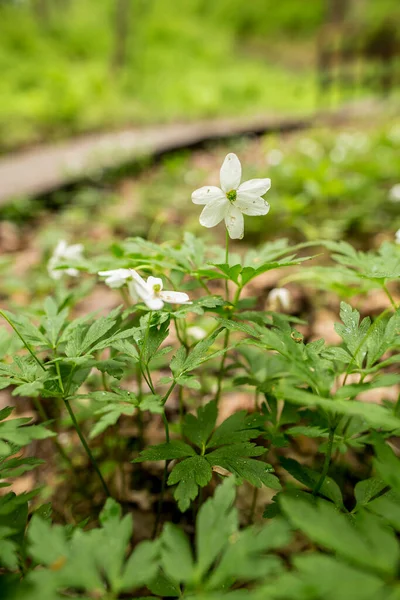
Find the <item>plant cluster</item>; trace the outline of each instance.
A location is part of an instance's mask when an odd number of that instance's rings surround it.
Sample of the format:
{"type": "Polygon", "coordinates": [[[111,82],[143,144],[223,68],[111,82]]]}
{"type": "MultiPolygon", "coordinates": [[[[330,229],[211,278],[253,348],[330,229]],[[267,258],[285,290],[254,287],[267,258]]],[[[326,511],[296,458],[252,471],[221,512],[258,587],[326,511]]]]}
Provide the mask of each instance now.
{"type": "Polygon", "coordinates": [[[362,318],[356,307],[342,301],[337,331],[341,345],[327,345],[324,340],[306,341],[300,332],[302,321],[290,315],[288,290],[278,289],[266,300],[249,295],[250,283],[268,271],[300,266],[309,259],[310,244],[291,245],[285,240],[267,243],[240,256],[229,249],[230,238],[243,237],[243,215],[267,214],[269,207],[263,197],[271,183],[266,178],[240,183],[240,162],[230,153],[221,168],[221,188],[206,186],[193,193],[193,202],[204,205],[202,223],[210,227],[226,219],[226,248],[208,245],[188,232],[179,244],[156,244],[137,237],[115,243],[110,254],[87,258],[80,245],[59,244],[48,266],[56,290],[37,311],[0,312],[7,324],[0,332],[0,388],[19,398],[31,398],[41,422],[15,417],[10,406],[0,412],[0,536],[0,587],[3,598],[14,600],[59,600],[63,598],[92,598],[111,600],[140,597],[251,600],[395,600],[400,598],[400,466],[396,440],[400,430],[400,401],[390,401],[386,393],[400,384],[400,311],[395,301],[394,282],[400,277],[400,245],[385,241],[378,250],[364,253],[343,242],[325,242],[335,265],[299,271],[326,289],[342,287],[348,297],[378,288],[388,297],[388,307],[377,316],[362,318]],[[89,464],[90,484],[80,492],[103,498],[98,524],[94,513],[68,524],[53,515],[51,503],[41,503],[41,489],[18,494],[6,490],[14,479],[44,464],[25,451],[34,440],[49,440],[72,481],[80,479],[60,434],[72,425],[89,464]],[[117,475],[123,461],[133,462],[132,471],[163,463],[153,532],[143,541],[132,546],[133,521],[118,495],[117,475]],[[121,297],[121,304],[104,316],[97,313],[74,316],[75,307],[87,290],[84,281],[98,274],[121,297]],[[239,388],[254,396],[254,408],[221,415],[221,404],[229,405],[229,393],[239,388]],[[147,444],[146,427],[154,422],[163,423],[165,438],[161,444],[147,444]],[[268,488],[272,499],[265,503],[262,523],[254,517],[258,490],[268,488]],[[316,449],[312,464],[299,458],[296,448],[306,439],[316,449]],[[250,515],[235,507],[236,491],[252,496],[250,515]],[[136,433],[125,440],[117,428],[122,420],[137,423],[136,433]],[[365,402],[365,392],[382,389],[381,402],[365,402]],[[108,453],[112,443],[123,451],[110,463],[108,453]],[[166,506],[172,492],[176,508],[172,520],[166,506]],[[66,285],[66,278],[72,276],[73,286],[66,285]]]}

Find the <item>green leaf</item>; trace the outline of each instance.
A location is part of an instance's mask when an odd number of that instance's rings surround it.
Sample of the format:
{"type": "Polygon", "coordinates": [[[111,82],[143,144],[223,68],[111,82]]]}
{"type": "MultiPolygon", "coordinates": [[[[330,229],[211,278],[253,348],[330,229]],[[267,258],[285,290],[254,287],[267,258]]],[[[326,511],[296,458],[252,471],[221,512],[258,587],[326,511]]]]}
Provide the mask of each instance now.
{"type": "Polygon", "coordinates": [[[217,558],[227,543],[231,535],[235,533],[238,529],[238,519],[237,512],[233,505],[235,498],[235,482],[233,478],[227,478],[215,491],[214,497],[208,499],[201,507],[199,511],[196,523],[196,550],[197,560],[196,571],[200,580],[217,558]]]}
{"type": "Polygon", "coordinates": [[[276,393],[289,402],[302,406],[319,407],[331,414],[335,414],[359,417],[363,418],[368,426],[375,428],[381,428],[387,431],[395,430],[400,428],[400,419],[394,416],[392,412],[382,406],[375,404],[325,398],[283,383],[277,387],[276,393]]]}
{"type": "Polygon", "coordinates": [[[385,487],[386,487],[386,483],[382,480],[376,477],[372,477],[365,480],[359,481],[356,485],[354,489],[354,493],[357,504],[357,508],[367,505],[373,498],[380,494],[385,487]]]}
{"type": "Polygon", "coordinates": [[[209,359],[208,351],[214,343],[216,339],[221,332],[220,328],[206,338],[198,342],[191,351],[184,362],[182,370],[180,374],[193,370],[209,359]]]}
{"type": "Polygon", "coordinates": [[[318,544],[335,552],[350,562],[386,575],[392,574],[396,568],[397,560],[399,552],[397,542],[392,532],[378,524],[372,516],[363,515],[358,528],[344,515],[339,513],[334,506],[321,499],[316,499],[314,503],[297,498],[284,496],[279,500],[283,510],[294,525],[305,533],[310,539],[318,544]]]}
{"type": "Polygon", "coordinates": [[[134,550],[126,562],[120,585],[118,586],[121,591],[128,591],[137,588],[139,588],[153,580],[157,573],[159,558],[159,544],[155,542],[145,541],[139,544],[134,550]]]}
{"type": "Polygon", "coordinates": [[[190,502],[197,497],[199,486],[203,487],[207,485],[211,479],[212,475],[212,471],[208,462],[204,457],[196,455],[186,459],[176,465],[170,474],[168,480],[169,485],[179,484],[175,490],[174,496],[178,503],[179,508],[183,512],[189,508],[190,502]]]}
{"type": "Polygon", "coordinates": [[[208,439],[213,431],[217,417],[217,406],[215,401],[207,403],[204,407],[200,407],[197,412],[197,417],[189,413],[186,415],[183,426],[183,433],[191,442],[199,448],[203,449],[206,447],[208,439]]]}
{"type": "Polygon", "coordinates": [[[382,518],[394,528],[395,530],[400,531],[400,496],[394,494],[391,490],[389,492],[368,502],[367,509],[382,518]]]}
{"type": "MultiPolygon", "coordinates": [[[[299,463],[295,460],[290,458],[280,457],[280,461],[283,467],[298,481],[312,490],[316,487],[321,475],[317,472],[299,463]]],[[[338,507],[343,508],[343,499],[341,491],[337,483],[331,477],[325,477],[324,481],[319,491],[319,494],[333,501],[338,507]]]]}
{"type": "Polygon", "coordinates": [[[367,349],[364,343],[366,338],[366,335],[371,325],[371,321],[369,317],[364,318],[360,324],[360,313],[344,302],[342,302],[340,306],[340,317],[344,324],[335,324],[335,330],[342,338],[356,365],[361,368],[365,357],[367,353],[367,349]]]}
{"type": "Polygon", "coordinates": [[[187,582],[191,580],[193,576],[193,558],[190,543],[187,537],[181,529],[171,523],[167,523],[164,527],[161,538],[161,563],[166,576],[177,582],[183,581],[187,582]]]}
{"type": "Polygon", "coordinates": [[[232,535],[227,546],[226,550],[216,568],[212,574],[207,584],[207,589],[225,589],[231,582],[240,581],[248,581],[271,578],[283,571],[283,566],[279,557],[266,555],[267,551],[280,548],[288,544],[290,540],[290,526],[282,519],[277,519],[259,531],[254,528],[250,528],[232,535]]]}
{"type": "Polygon", "coordinates": [[[394,489],[394,491],[400,494],[400,461],[394,453],[392,449],[386,444],[380,436],[374,434],[373,439],[375,450],[377,456],[374,460],[374,465],[381,479],[388,485],[394,489]]]}
{"type": "Polygon", "coordinates": [[[248,481],[255,486],[260,488],[263,484],[278,491],[282,488],[277,477],[272,474],[273,469],[271,465],[267,463],[249,458],[251,456],[258,456],[266,451],[264,448],[255,446],[255,444],[245,442],[221,447],[206,455],[206,458],[212,466],[220,466],[226,469],[232,473],[248,481]]]}
{"type": "Polygon", "coordinates": [[[138,457],[132,461],[133,463],[148,461],[168,460],[193,456],[197,456],[194,450],[187,444],[178,440],[173,440],[173,441],[149,447],[142,451],[138,457]]]}

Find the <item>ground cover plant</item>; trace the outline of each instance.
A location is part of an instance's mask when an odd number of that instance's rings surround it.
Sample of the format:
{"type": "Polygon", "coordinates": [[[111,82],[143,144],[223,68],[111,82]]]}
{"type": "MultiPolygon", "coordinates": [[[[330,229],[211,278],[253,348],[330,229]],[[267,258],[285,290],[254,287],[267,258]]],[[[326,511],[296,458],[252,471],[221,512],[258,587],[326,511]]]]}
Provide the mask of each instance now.
{"type": "Polygon", "coordinates": [[[179,240],[158,242],[138,237],[117,240],[106,250],[59,240],[47,265],[47,297],[24,308],[1,309],[0,360],[0,388],[14,397],[16,406],[34,406],[33,420],[6,406],[0,411],[0,539],[0,588],[4,599],[100,598],[106,600],[140,597],[320,599],[354,598],[392,600],[399,598],[400,464],[398,459],[400,326],[397,282],[400,275],[400,243],[394,234],[373,250],[361,251],[343,240],[313,239],[293,244],[282,238],[256,246],[242,246],[253,222],[273,219],[275,178],[260,170],[251,181],[234,153],[227,154],[219,177],[206,176],[191,197],[202,228],[198,236],[185,231],[179,240]],[[305,318],[293,315],[290,286],[277,287],[265,297],[254,292],[257,279],[285,274],[343,298],[335,327],[336,343],[307,339],[305,318]],[[382,310],[360,317],[363,294],[376,292],[386,299],[382,310]],[[101,295],[94,311],[77,311],[96,283],[101,295]],[[208,243],[204,227],[226,229],[226,245],[208,243]],[[31,473],[43,473],[40,486],[18,491],[18,482],[31,473]],[[63,511],[57,498],[58,477],[69,483],[63,511]],[[330,257],[330,266],[309,261],[323,248],[330,257]],[[246,396],[245,408],[232,405],[238,389],[246,396]],[[151,519],[132,507],[147,504],[151,519]]]}

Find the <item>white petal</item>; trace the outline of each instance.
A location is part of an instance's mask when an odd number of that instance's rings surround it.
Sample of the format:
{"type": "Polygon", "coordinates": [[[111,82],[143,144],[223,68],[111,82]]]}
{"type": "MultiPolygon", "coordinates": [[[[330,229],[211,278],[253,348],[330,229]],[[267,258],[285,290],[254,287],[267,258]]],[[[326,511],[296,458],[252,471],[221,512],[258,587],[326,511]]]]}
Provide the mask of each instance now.
{"type": "Polygon", "coordinates": [[[229,210],[228,214],[225,218],[225,222],[229,235],[231,239],[242,239],[244,234],[244,221],[243,216],[240,210],[236,206],[232,205],[229,210]]]}
{"type": "Polygon", "coordinates": [[[79,276],[79,271],[77,269],[73,268],[69,268],[65,270],[66,274],[70,276],[77,277],[79,276]]]}
{"type": "Polygon", "coordinates": [[[253,179],[243,183],[239,186],[238,191],[239,196],[239,192],[243,197],[246,195],[251,196],[255,196],[257,197],[262,196],[270,189],[271,185],[271,179],[267,178],[263,179],[253,179]]]}
{"type": "Polygon", "coordinates": [[[139,297],[136,291],[136,288],[134,282],[131,280],[127,282],[129,294],[133,302],[138,302],[140,298],[139,297]]]}
{"type": "Polygon", "coordinates": [[[225,196],[224,192],[219,188],[215,186],[205,186],[195,190],[192,194],[192,202],[196,204],[203,205],[207,204],[209,201],[224,198],[225,196]]]}
{"type": "Polygon", "coordinates": [[[150,296],[146,299],[144,298],[143,300],[147,307],[151,309],[152,310],[159,310],[163,308],[164,304],[163,300],[160,297],[150,296]]]}
{"type": "Polygon", "coordinates": [[[64,251],[63,255],[65,258],[74,259],[81,259],[82,257],[83,250],[84,248],[82,244],[74,244],[76,245],[67,246],[64,251]]]}
{"type": "Polygon", "coordinates": [[[184,304],[189,302],[189,297],[186,293],[173,291],[163,291],[159,293],[160,298],[165,301],[171,303],[180,304],[184,304]]]}
{"type": "Polygon", "coordinates": [[[279,308],[279,303],[284,310],[288,310],[290,307],[290,292],[285,288],[275,288],[270,291],[268,297],[268,301],[269,299],[270,304],[275,305],[279,308]]]}
{"type": "Polygon", "coordinates": [[[237,198],[234,204],[243,214],[251,216],[264,215],[268,213],[270,209],[270,204],[260,197],[253,197],[249,198],[246,196],[243,197],[239,191],[237,198]]]}
{"type": "Polygon", "coordinates": [[[54,250],[53,255],[55,257],[59,257],[63,256],[67,248],[67,242],[64,240],[60,240],[54,250]]]}
{"type": "Polygon", "coordinates": [[[228,192],[232,190],[236,190],[239,186],[241,180],[241,176],[242,172],[241,164],[237,156],[233,153],[229,153],[226,157],[220,171],[220,177],[221,187],[224,192],[228,192]]]}
{"type": "Polygon", "coordinates": [[[127,279],[131,278],[131,271],[128,269],[121,268],[119,269],[104,271],[98,273],[99,276],[106,277],[105,282],[109,287],[116,288],[123,286],[126,283],[127,279]]]}
{"type": "Polygon", "coordinates": [[[147,280],[147,286],[152,290],[154,290],[154,286],[159,286],[159,291],[163,289],[163,282],[161,278],[153,277],[154,276],[149,276],[147,280]]]}
{"type": "Polygon", "coordinates": [[[219,199],[210,201],[204,208],[200,216],[200,224],[208,228],[213,227],[220,223],[225,217],[229,208],[230,203],[226,197],[219,199]]]}
{"type": "Polygon", "coordinates": [[[142,277],[132,268],[130,271],[131,277],[132,275],[134,289],[136,293],[141,299],[145,301],[152,296],[153,292],[142,277]]]}
{"type": "Polygon", "coordinates": [[[56,269],[57,265],[59,264],[57,258],[53,256],[48,262],[47,268],[48,272],[49,275],[52,279],[57,280],[61,279],[63,272],[62,270],[56,269]]]}

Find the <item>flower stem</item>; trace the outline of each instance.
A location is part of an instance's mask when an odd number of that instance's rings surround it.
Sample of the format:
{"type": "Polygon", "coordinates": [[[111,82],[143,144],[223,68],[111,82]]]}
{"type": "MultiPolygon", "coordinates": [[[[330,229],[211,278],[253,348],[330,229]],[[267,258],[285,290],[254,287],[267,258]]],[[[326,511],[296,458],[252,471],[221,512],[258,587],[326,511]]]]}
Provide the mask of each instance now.
{"type": "Polygon", "coordinates": [[[101,482],[103,489],[107,496],[111,496],[110,492],[106,483],[103,477],[96,461],[88,445],[76,418],[68,399],[64,398],[64,402],[75,429],[84,448],[101,482]]]}
{"type": "MultiPolygon", "coordinates": [[[[215,400],[218,405],[220,397],[222,388],[222,380],[224,372],[226,358],[228,345],[229,345],[230,331],[229,329],[226,329],[223,348],[224,350],[221,361],[219,371],[217,389],[215,400]]],[[[239,300],[241,291],[242,288],[238,286],[233,302],[230,313],[230,319],[232,316],[239,300]]]]}
{"type": "MultiPolygon", "coordinates": [[[[56,437],[52,439],[54,444],[63,460],[68,464],[72,471],[74,471],[74,467],[72,461],[56,437]]],[[[38,397],[32,397],[32,400],[37,411],[42,421],[42,422],[46,422],[50,420],[47,414],[41,401],[38,397]]]]}
{"type": "MultiPolygon", "coordinates": [[[[225,263],[229,265],[229,234],[227,229],[226,232],[226,239],[225,258],[225,263]]],[[[229,280],[225,278],[225,286],[226,300],[228,303],[229,299],[229,280]]]]}
{"type": "MultiPolygon", "coordinates": [[[[152,539],[156,539],[155,538],[157,534],[160,522],[163,503],[164,503],[164,499],[166,486],[168,474],[168,465],[170,461],[166,460],[163,472],[163,476],[160,496],[157,507],[157,513],[152,535],[152,539]]],[[[164,423],[165,431],[166,443],[169,443],[170,439],[169,429],[169,425],[168,420],[164,411],[162,417],[164,423]]]]}
{"type": "Polygon", "coordinates": [[[225,367],[226,353],[227,348],[229,343],[230,331],[229,329],[226,329],[224,339],[224,343],[223,347],[224,351],[221,361],[219,370],[217,388],[215,399],[216,404],[218,404],[221,395],[222,387],[222,381],[225,367]]]}
{"type": "Polygon", "coordinates": [[[253,493],[252,502],[250,510],[249,518],[248,522],[250,526],[254,521],[255,512],[257,501],[259,488],[255,487],[254,488],[253,493]]]}
{"type": "Polygon", "coordinates": [[[322,471],[319,479],[313,491],[313,495],[316,496],[319,492],[324,482],[328,472],[331,460],[334,438],[335,431],[336,429],[336,425],[330,428],[328,441],[328,445],[326,453],[322,471]]]}
{"type": "Polygon", "coordinates": [[[391,304],[395,311],[397,310],[397,306],[388,288],[387,288],[386,284],[383,284],[382,287],[383,290],[386,294],[391,304]]]}

